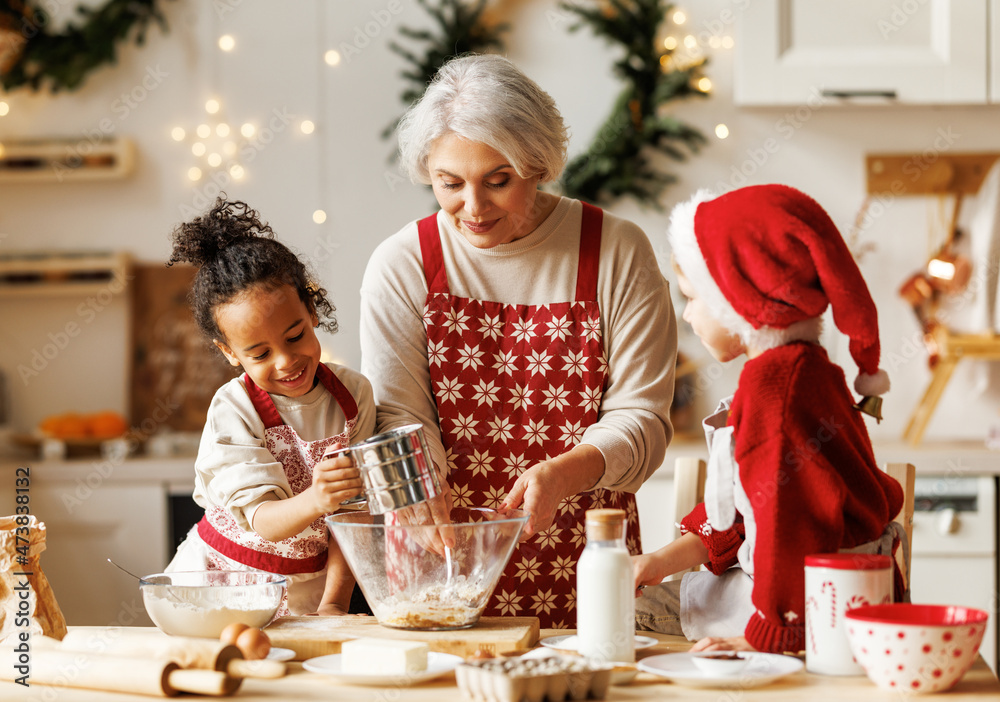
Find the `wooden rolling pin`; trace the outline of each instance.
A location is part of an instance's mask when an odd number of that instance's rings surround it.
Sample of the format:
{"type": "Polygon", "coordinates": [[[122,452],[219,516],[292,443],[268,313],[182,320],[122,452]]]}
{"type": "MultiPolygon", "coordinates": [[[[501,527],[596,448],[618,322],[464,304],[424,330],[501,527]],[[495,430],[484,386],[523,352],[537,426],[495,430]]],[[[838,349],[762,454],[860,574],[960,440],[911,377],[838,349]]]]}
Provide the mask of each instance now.
{"type": "Polygon", "coordinates": [[[175,662],[165,659],[155,660],[93,654],[74,651],[62,651],[47,647],[32,648],[29,654],[20,653],[10,646],[4,646],[0,651],[0,680],[16,681],[25,676],[29,685],[44,685],[130,693],[164,697],[177,695],[181,692],[215,696],[227,696],[236,692],[243,680],[214,670],[182,669],[175,662]]]}
{"type": "Polygon", "coordinates": [[[172,660],[185,669],[195,668],[219,671],[234,677],[275,678],[283,676],[287,669],[285,663],[268,659],[256,660],[245,660],[241,651],[234,645],[228,645],[214,639],[171,636],[165,636],[158,632],[149,632],[124,628],[106,629],[99,634],[85,629],[69,631],[61,642],[60,650],[95,652],[116,656],[150,658],[172,660]]]}

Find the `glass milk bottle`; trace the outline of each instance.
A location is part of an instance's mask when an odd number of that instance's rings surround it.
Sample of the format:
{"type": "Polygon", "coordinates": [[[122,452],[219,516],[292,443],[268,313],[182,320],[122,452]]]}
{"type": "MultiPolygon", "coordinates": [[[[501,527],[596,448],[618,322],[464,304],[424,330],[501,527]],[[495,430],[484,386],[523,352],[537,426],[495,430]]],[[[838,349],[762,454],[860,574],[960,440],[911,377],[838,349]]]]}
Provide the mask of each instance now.
{"type": "Polygon", "coordinates": [[[585,520],[587,542],[577,565],[577,621],[578,653],[605,661],[633,662],[635,658],[634,576],[630,556],[625,544],[625,511],[617,509],[595,509],[586,511],[585,520]]]}

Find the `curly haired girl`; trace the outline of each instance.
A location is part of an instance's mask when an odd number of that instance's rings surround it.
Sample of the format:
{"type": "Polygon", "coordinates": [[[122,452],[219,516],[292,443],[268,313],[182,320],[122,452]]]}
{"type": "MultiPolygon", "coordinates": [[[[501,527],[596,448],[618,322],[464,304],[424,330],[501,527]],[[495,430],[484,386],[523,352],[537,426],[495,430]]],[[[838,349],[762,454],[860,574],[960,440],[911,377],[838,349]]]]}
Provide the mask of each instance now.
{"type": "Polygon", "coordinates": [[[261,570],[284,575],[289,583],[279,614],[340,614],[347,613],[355,581],[334,541],[330,541],[322,518],[361,491],[361,477],[348,456],[325,458],[326,453],[374,433],[375,409],[370,382],[360,373],[339,365],[321,362],[321,347],[314,330],[336,331],[335,311],[323,288],[312,280],[303,262],[275,238],[272,230],[247,203],[219,198],[209,212],[177,226],[172,234],[173,252],[168,264],[187,262],[199,267],[191,291],[192,308],[199,327],[233,366],[242,366],[244,373],[218,390],[211,403],[196,462],[195,500],[206,513],[180,546],[167,571],[216,569],[261,570]]]}

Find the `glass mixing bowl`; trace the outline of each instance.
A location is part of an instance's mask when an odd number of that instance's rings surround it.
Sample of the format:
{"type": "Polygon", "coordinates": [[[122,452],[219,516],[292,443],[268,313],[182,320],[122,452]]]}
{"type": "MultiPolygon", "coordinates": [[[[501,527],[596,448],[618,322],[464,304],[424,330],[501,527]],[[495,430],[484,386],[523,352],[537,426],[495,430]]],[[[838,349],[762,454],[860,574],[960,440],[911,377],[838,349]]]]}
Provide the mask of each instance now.
{"type": "Polygon", "coordinates": [[[527,522],[528,514],[520,509],[504,513],[484,508],[454,508],[450,514],[452,523],[447,526],[428,524],[395,524],[393,515],[372,515],[367,510],[327,516],[326,520],[380,625],[399,629],[444,630],[467,628],[475,625],[486,606],[527,522]]]}
{"type": "Polygon", "coordinates": [[[147,613],[159,629],[170,635],[218,638],[225,627],[237,621],[258,629],[268,624],[276,614],[286,588],[286,578],[281,575],[257,571],[208,570],[200,571],[162,573],[144,576],[140,581],[140,588],[147,613]]]}

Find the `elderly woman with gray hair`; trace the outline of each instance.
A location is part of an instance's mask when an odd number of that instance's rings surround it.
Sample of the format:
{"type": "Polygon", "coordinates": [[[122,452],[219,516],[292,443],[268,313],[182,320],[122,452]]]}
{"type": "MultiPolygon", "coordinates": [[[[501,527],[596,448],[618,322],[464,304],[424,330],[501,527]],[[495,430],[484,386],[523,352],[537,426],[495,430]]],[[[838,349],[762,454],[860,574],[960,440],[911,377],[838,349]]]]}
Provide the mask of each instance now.
{"type": "Polygon", "coordinates": [[[532,515],[485,614],[538,616],[542,627],[575,627],[575,570],[584,542],[584,511],[596,508],[621,508],[627,511],[627,543],[633,554],[641,551],[634,493],[660,464],[673,433],[668,414],[673,388],[677,328],[668,288],[647,237],[637,226],[585,203],[539,190],[540,184],[557,180],[566,162],[567,131],[552,98],[504,57],[476,54],[450,60],[440,70],[422,98],[410,108],[397,129],[402,167],[413,182],[430,184],[441,210],[407,225],[376,248],[362,284],[362,369],[374,386],[379,432],[416,422],[424,426],[430,450],[457,506],[522,508],[532,515]]]}

